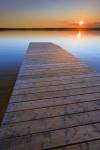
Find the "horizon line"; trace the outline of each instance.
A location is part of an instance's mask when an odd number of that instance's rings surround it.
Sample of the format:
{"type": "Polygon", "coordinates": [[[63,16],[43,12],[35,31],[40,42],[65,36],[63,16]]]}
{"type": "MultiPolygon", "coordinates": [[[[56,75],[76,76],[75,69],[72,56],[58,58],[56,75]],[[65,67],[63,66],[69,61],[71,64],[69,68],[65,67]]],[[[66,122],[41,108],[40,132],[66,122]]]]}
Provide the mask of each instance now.
{"type": "Polygon", "coordinates": [[[68,28],[70,27],[65,28],[61,27],[62,28],[56,28],[52,27],[46,28],[30,28],[18,27],[20,28],[16,27],[18,28],[12,27],[14,28],[0,28],[0,30],[100,30],[100,27],[93,27],[89,28],[91,27],[87,28],[68,28]]]}

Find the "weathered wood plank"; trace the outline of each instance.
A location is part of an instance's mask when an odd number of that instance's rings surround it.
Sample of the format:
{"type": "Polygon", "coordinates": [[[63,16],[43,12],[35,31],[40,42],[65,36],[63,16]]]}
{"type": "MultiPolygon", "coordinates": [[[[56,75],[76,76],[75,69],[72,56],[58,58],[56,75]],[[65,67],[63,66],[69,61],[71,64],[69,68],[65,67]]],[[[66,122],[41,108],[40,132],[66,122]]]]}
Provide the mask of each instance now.
{"type": "Polygon", "coordinates": [[[75,64],[71,63],[56,63],[52,64],[54,63],[44,64],[37,64],[33,65],[35,64],[28,65],[26,64],[25,66],[21,66],[20,70],[21,69],[22,70],[23,69],[27,69],[25,68],[30,69],[32,68],[33,70],[33,68],[38,69],[46,69],[53,68],[53,67],[57,68],[66,67],[64,66],[68,67],[71,66],[69,67],[74,66],[76,66],[76,64],[79,66],[83,66],[84,65],[85,67],[85,64],[82,64],[79,60],[77,63],[77,60],[75,64]]]}
{"type": "Polygon", "coordinates": [[[68,71],[64,71],[60,72],[61,71],[56,72],[46,73],[46,74],[42,72],[40,73],[42,74],[37,74],[33,73],[29,74],[28,72],[25,76],[25,74],[23,75],[19,75],[18,79],[22,79],[25,78],[23,79],[32,78],[37,78],[50,77],[59,76],[57,77],[61,76],[65,76],[66,74],[70,76],[70,75],[74,75],[81,74],[79,75],[89,73],[88,68],[81,68],[83,69],[78,68],[77,70],[75,69],[73,69],[68,71]]]}
{"type": "Polygon", "coordinates": [[[31,88],[45,87],[52,86],[64,85],[68,86],[70,84],[82,84],[83,83],[84,84],[90,82],[88,83],[93,82],[100,82],[100,77],[93,77],[91,78],[92,77],[88,78],[76,79],[68,79],[70,80],[66,79],[62,79],[58,78],[58,80],[56,79],[52,81],[42,81],[38,82],[35,80],[34,82],[34,78],[32,81],[32,79],[26,80],[20,80],[19,83],[17,82],[14,88],[14,90],[23,89],[28,88],[26,89],[31,88]]]}
{"type": "Polygon", "coordinates": [[[38,70],[40,71],[34,70],[36,71],[30,70],[20,72],[19,76],[26,76],[30,75],[33,76],[33,79],[35,75],[36,77],[37,73],[39,77],[40,76],[45,75],[42,77],[54,75],[53,76],[57,73],[57,75],[60,74],[65,74],[63,73],[68,74],[69,72],[69,75],[72,71],[72,69],[74,74],[76,71],[76,70],[79,71],[87,71],[88,69],[88,67],[84,69],[81,69],[82,65],[81,67],[76,67],[70,68],[72,67],[68,68],[58,69],[52,70],[48,69],[50,70],[38,70]]]}
{"type": "MultiPolygon", "coordinates": [[[[28,136],[17,137],[13,137],[0,142],[1,147],[10,147],[8,148],[14,147],[12,148],[16,147],[21,150],[22,147],[32,148],[37,150],[38,149],[46,149],[55,147],[78,143],[81,142],[85,142],[91,140],[95,140],[100,139],[100,133],[97,131],[100,130],[100,123],[96,123],[96,124],[81,126],[70,128],[63,129],[52,131],[42,133],[38,133],[33,135],[31,134],[26,135],[28,136]]],[[[21,130],[20,133],[22,132],[21,130]]]]}
{"type": "MultiPolygon", "coordinates": [[[[1,149],[6,150],[12,149],[17,150],[22,150],[22,149],[26,150],[30,149],[28,150],[33,150],[34,146],[32,142],[30,142],[30,138],[31,140],[30,136],[28,137],[27,135],[27,137],[23,139],[21,138],[11,139],[9,143],[9,140],[5,140],[1,146],[1,149]],[[27,143],[23,144],[23,141],[26,142],[28,143],[26,144],[27,143]]],[[[53,148],[55,150],[100,150],[100,140],[96,140],[92,141],[91,139],[91,141],[79,143],[74,145],[70,145],[68,146],[64,145],[56,147],[55,145],[55,147],[51,147],[51,149],[53,148]]],[[[41,149],[42,149],[42,146],[39,145],[39,148],[38,146],[34,148],[41,149]]]]}
{"type": "Polygon", "coordinates": [[[56,80],[66,80],[70,81],[70,82],[74,80],[81,79],[81,80],[85,78],[89,78],[94,77],[99,79],[100,78],[100,74],[94,73],[88,73],[88,74],[74,75],[69,76],[66,74],[65,76],[53,77],[49,77],[45,78],[47,77],[43,78],[40,78],[36,79],[32,78],[25,80],[27,79],[17,79],[16,81],[16,85],[14,86],[17,86],[17,84],[22,83],[20,84],[26,83],[26,84],[34,82],[38,83],[39,81],[39,83],[42,82],[52,82],[56,80]]]}
{"type": "MultiPolygon", "coordinates": [[[[65,97],[57,98],[47,99],[32,101],[17,102],[15,103],[9,103],[7,110],[7,112],[14,111],[16,111],[28,109],[39,108],[46,107],[55,106],[69,104],[81,102],[86,102],[86,101],[90,102],[88,101],[99,100],[100,98],[100,93],[90,93],[92,94],[79,95],[75,96],[65,97]]],[[[99,101],[97,101],[95,102],[99,104],[99,101]]]]}
{"type": "MultiPolygon", "coordinates": [[[[8,138],[14,136],[20,136],[29,134],[33,134],[36,133],[49,131],[56,130],[64,128],[71,128],[75,126],[81,126],[81,125],[83,126],[87,124],[92,124],[98,122],[100,122],[100,110],[97,111],[89,112],[77,114],[67,115],[56,117],[49,118],[36,120],[29,121],[17,123],[9,125],[4,125],[0,130],[0,139],[8,138]]],[[[100,138],[100,135],[99,136],[100,138]]]]}
{"type": "Polygon", "coordinates": [[[48,107],[47,106],[43,108],[32,109],[32,105],[31,104],[31,108],[30,110],[28,105],[28,107],[24,106],[25,107],[21,107],[20,106],[21,110],[19,108],[19,111],[17,106],[17,111],[14,106],[14,112],[10,111],[11,112],[6,113],[4,118],[2,124],[14,123],[19,122],[31,120],[34,120],[43,118],[54,117],[64,115],[66,115],[80,113],[91,111],[100,110],[100,100],[95,100],[93,101],[77,103],[66,105],[56,105],[55,107],[55,105],[48,107]]]}
{"type": "Polygon", "coordinates": [[[54,91],[52,92],[59,90],[63,90],[76,89],[80,88],[81,89],[82,88],[96,86],[100,86],[100,81],[96,80],[98,81],[85,82],[84,84],[84,82],[78,83],[64,84],[53,85],[49,86],[51,85],[44,87],[40,86],[42,87],[37,86],[39,87],[34,87],[19,89],[15,90],[14,88],[12,95],[22,95],[20,94],[24,95],[22,94],[36,93],[45,92],[49,92],[54,91]]]}
{"type": "MultiPolygon", "coordinates": [[[[84,67],[89,68],[87,66],[83,65],[76,65],[78,66],[74,65],[72,66],[68,65],[70,66],[60,66],[62,67],[58,66],[60,67],[57,66],[45,68],[46,67],[42,68],[44,67],[40,68],[35,69],[37,68],[35,68],[34,72],[36,73],[40,73],[42,71],[48,72],[49,71],[53,71],[51,72],[56,71],[60,71],[58,70],[63,71],[66,69],[69,71],[73,69],[81,68],[84,67]],[[57,68],[54,68],[55,67],[57,68]]],[[[34,67],[32,68],[33,67],[29,68],[21,68],[20,73],[20,75],[27,72],[27,71],[31,73],[32,72],[33,72],[34,67]]]]}
{"type": "Polygon", "coordinates": [[[58,88],[60,87],[56,87],[56,90],[48,92],[44,92],[34,93],[31,92],[27,94],[14,95],[14,96],[12,95],[10,99],[10,102],[16,102],[29,101],[33,101],[47,99],[57,98],[66,97],[80,95],[88,94],[92,93],[96,93],[100,92],[100,86],[93,86],[89,87],[81,88],[77,88],[73,89],[75,88],[65,90],[63,89],[62,88],[57,90],[57,88],[58,88]]]}

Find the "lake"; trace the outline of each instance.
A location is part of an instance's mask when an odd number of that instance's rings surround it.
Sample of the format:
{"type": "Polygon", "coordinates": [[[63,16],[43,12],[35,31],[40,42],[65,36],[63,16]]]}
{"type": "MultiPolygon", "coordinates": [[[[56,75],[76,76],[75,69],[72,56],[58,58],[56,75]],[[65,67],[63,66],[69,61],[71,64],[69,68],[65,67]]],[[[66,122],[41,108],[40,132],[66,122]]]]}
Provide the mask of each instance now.
{"type": "Polygon", "coordinates": [[[25,53],[29,44],[29,42],[51,42],[60,46],[71,53],[72,53],[77,57],[79,58],[89,66],[98,72],[100,72],[100,66],[99,68],[100,62],[100,31],[0,31],[0,111],[1,109],[0,116],[0,120],[7,106],[8,100],[15,82],[18,71],[18,70],[23,59],[25,53]]]}

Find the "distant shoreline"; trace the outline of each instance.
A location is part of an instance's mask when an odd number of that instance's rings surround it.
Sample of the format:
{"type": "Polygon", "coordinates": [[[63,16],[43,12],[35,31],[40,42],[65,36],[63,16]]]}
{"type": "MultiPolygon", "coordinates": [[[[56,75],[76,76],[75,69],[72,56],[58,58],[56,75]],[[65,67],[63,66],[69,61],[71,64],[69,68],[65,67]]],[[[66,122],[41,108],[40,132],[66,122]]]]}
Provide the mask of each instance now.
{"type": "Polygon", "coordinates": [[[0,31],[11,30],[38,30],[43,31],[41,30],[46,31],[56,31],[56,30],[60,31],[61,29],[61,31],[66,30],[66,31],[71,30],[100,30],[100,28],[0,28],[0,31]]]}

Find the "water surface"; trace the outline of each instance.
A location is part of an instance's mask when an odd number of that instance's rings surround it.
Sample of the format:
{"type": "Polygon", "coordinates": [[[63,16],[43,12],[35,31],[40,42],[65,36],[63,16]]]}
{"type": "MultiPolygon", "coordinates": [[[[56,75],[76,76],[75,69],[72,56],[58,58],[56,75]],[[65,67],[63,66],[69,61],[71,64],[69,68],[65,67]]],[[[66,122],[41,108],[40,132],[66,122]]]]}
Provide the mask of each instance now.
{"type": "Polygon", "coordinates": [[[7,105],[8,99],[11,93],[12,89],[13,86],[16,79],[16,76],[20,65],[23,59],[25,53],[27,49],[29,42],[52,42],[62,47],[68,51],[72,53],[78,57],[87,64],[98,72],[100,72],[100,31],[0,31],[0,111],[1,109],[0,115],[0,119],[7,105]]]}

